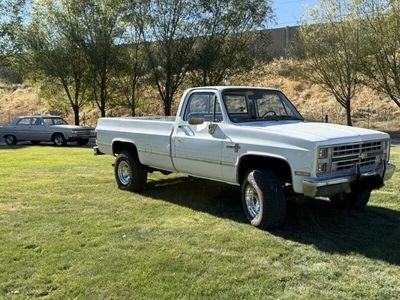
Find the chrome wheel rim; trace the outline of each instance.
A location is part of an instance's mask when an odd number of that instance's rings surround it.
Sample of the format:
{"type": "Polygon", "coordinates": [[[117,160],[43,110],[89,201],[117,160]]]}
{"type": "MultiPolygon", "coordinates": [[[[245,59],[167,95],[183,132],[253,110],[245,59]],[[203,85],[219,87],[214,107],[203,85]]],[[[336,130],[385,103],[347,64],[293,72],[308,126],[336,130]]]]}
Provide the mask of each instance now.
{"type": "Polygon", "coordinates": [[[7,136],[6,138],[6,142],[7,144],[11,144],[15,141],[14,140],[13,136],[7,136]]]}
{"type": "Polygon", "coordinates": [[[121,161],[118,166],[118,178],[120,182],[124,185],[128,185],[130,183],[131,177],[131,170],[129,165],[128,162],[124,161],[121,161]]]}
{"type": "Polygon", "coordinates": [[[245,198],[247,209],[249,213],[252,218],[255,218],[260,212],[261,207],[257,192],[254,187],[250,184],[248,184],[245,190],[245,198]]]}
{"type": "Polygon", "coordinates": [[[57,135],[54,140],[55,144],[59,146],[63,144],[63,140],[62,136],[58,135],[57,135]]]}

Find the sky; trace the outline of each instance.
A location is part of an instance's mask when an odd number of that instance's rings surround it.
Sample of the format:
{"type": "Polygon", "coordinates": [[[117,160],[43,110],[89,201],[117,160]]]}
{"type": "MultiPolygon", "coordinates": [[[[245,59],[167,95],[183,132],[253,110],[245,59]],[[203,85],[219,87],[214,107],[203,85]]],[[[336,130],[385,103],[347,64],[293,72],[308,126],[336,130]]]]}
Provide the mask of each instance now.
{"type": "Polygon", "coordinates": [[[298,25],[300,20],[304,13],[307,6],[312,6],[318,3],[318,0],[272,0],[272,5],[276,18],[275,23],[270,25],[270,27],[275,28],[289,26],[298,25]]]}

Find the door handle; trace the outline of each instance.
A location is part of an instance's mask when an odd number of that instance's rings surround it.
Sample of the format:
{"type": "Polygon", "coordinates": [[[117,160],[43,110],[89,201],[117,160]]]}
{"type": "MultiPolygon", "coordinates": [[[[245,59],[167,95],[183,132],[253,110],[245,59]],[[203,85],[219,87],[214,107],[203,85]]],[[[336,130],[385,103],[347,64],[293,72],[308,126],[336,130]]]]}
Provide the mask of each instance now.
{"type": "Polygon", "coordinates": [[[239,144],[235,143],[236,144],[228,144],[227,143],[226,148],[230,149],[234,149],[235,152],[238,152],[240,148],[241,148],[239,144]]]}

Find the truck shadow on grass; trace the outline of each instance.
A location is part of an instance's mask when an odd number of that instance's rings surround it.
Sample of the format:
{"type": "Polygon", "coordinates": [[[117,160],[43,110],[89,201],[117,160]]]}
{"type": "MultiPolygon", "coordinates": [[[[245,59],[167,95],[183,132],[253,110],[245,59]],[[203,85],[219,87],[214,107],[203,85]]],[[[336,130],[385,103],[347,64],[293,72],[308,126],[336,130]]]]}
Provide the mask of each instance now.
{"type": "MultiPolygon", "coordinates": [[[[400,211],[393,210],[381,207],[369,206],[361,211],[345,211],[332,206],[329,201],[302,197],[302,198],[287,200],[287,214],[286,221],[283,227],[269,231],[274,235],[289,240],[308,245],[313,245],[320,250],[329,253],[336,253],[340,254],[355,253],[373,259],[378,259],[393,264],[400,265],[400,211]]],[[[241,188],[204,180],[182,177],[183,178],[166,179],[148,183],[148,187],[143,194],[154,199],[165,201],[210,214],[220,218],[229,219],[242,223],[248,223],[242,211],[240,196],[240,189],[241,188]]]]}

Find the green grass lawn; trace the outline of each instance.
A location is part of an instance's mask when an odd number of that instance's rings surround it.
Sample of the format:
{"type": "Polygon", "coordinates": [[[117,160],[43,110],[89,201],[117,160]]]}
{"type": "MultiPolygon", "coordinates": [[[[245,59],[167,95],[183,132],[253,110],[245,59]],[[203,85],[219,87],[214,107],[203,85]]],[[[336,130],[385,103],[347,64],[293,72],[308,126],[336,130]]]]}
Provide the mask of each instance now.
{"type": "MultiPolygon", "coordinates": [[[[114,181],[111,156],[94,157],[91,150],[71,147],[59,148],[48,146],[20,146],[11,148],[2,146],[0,150],[0,297],[95,298],[193,298],[227,299],[308,298],[400,298],[400,174],[396,174],[386,187],[373,193],[369,206],[362,212],[344,211],[330,207],[328,200],[304,200],[289,201],[287,221],[283,228],[269,232],[259,230],[247,224],[241,210],[240,196],[238,188],[187,177],[152,175],[146,191],[140,195],[118,190],[114,181]]],[[[400,166],[400,148],[393,148],[392,161],[400,166]]]]}

